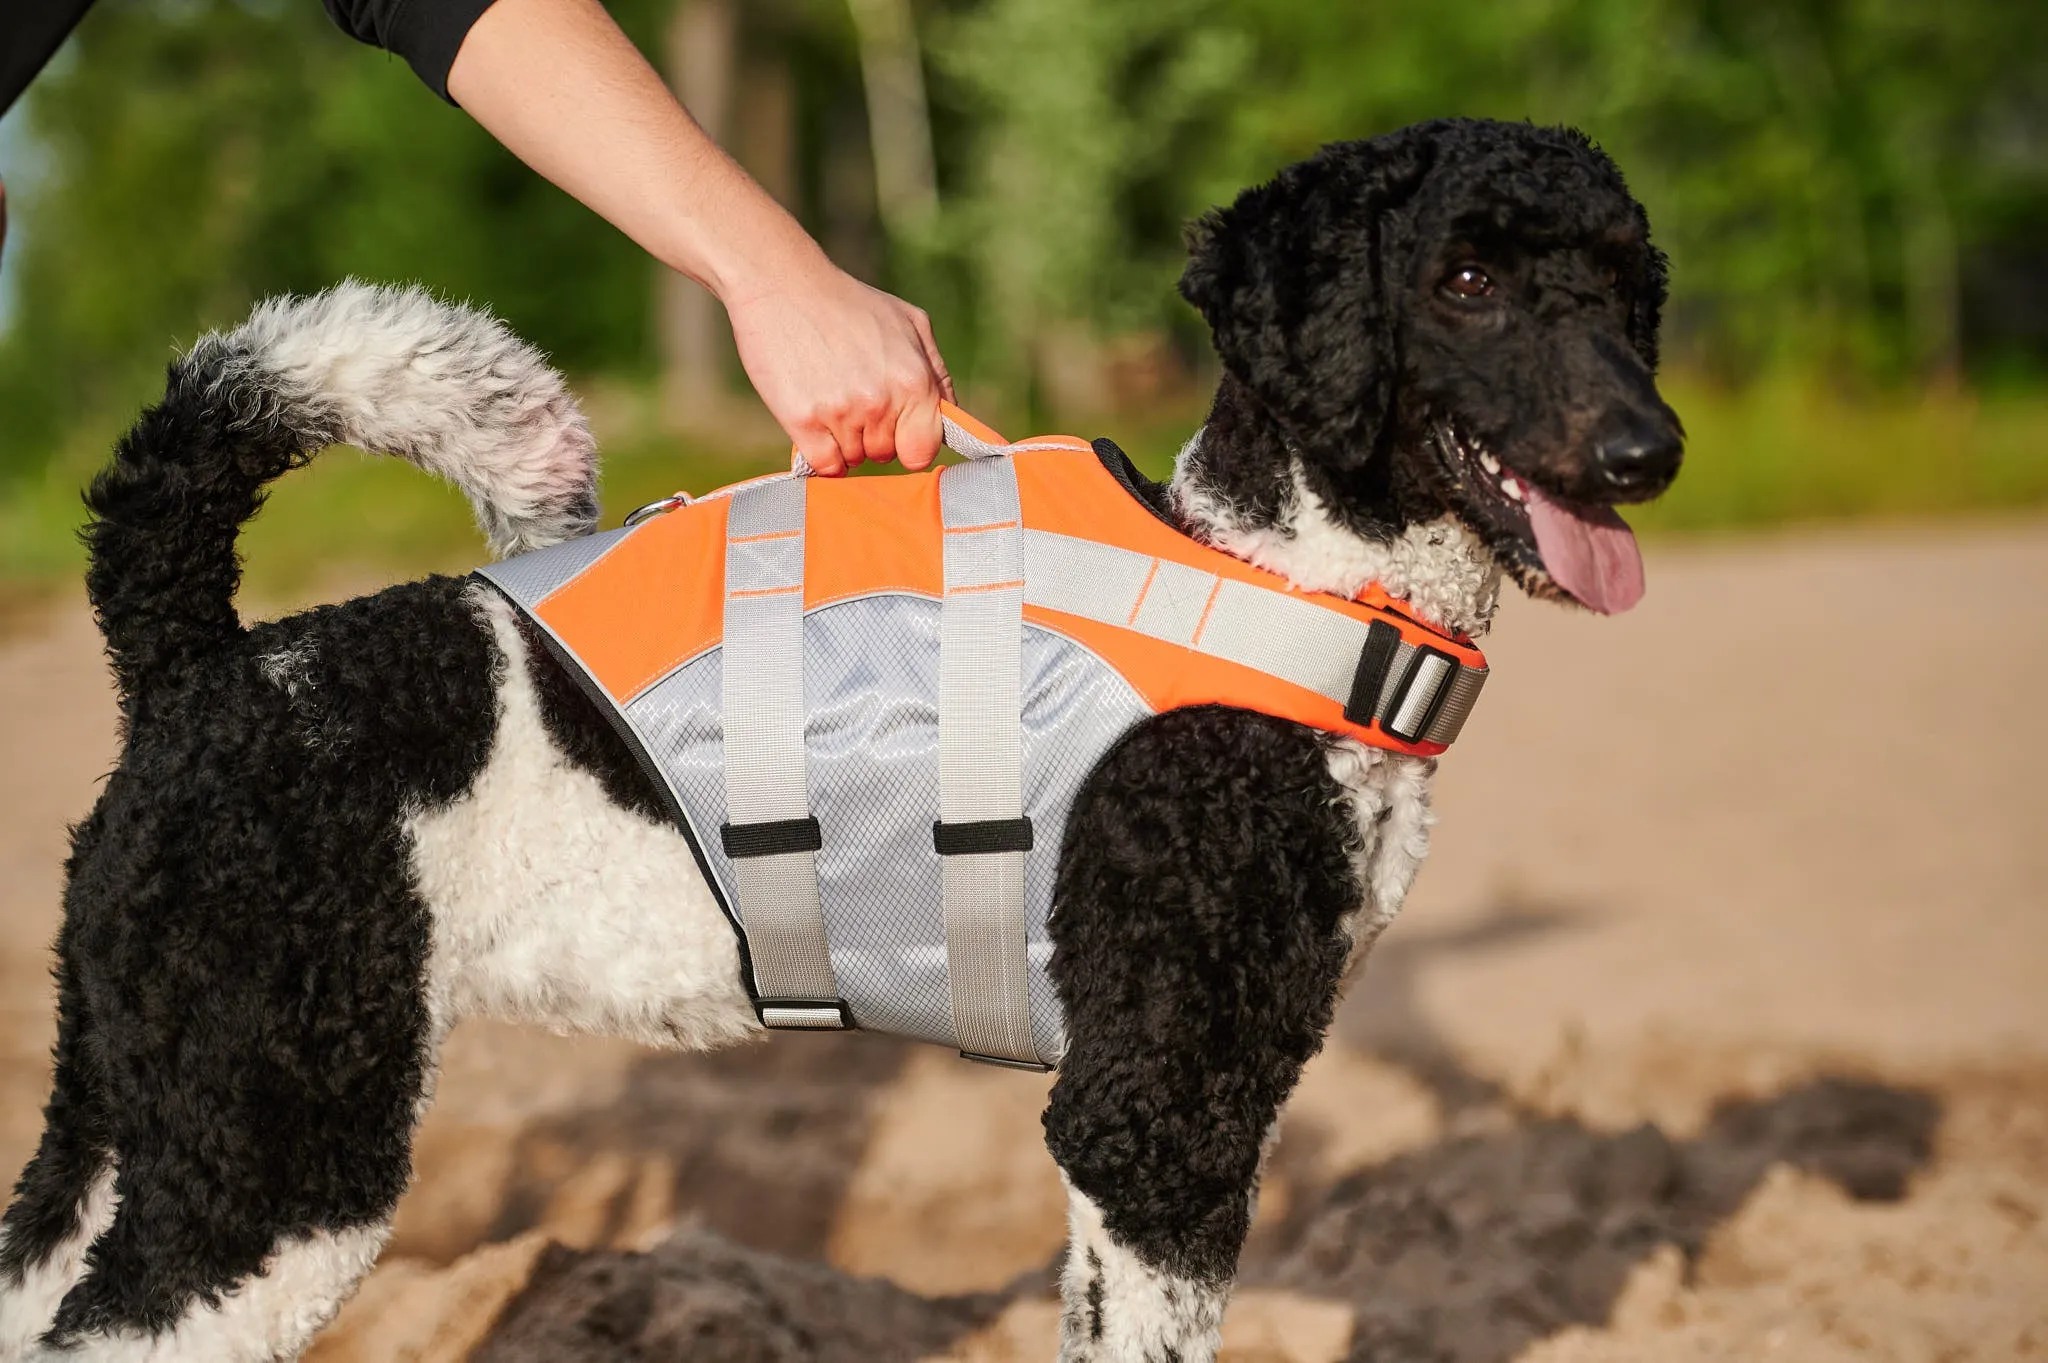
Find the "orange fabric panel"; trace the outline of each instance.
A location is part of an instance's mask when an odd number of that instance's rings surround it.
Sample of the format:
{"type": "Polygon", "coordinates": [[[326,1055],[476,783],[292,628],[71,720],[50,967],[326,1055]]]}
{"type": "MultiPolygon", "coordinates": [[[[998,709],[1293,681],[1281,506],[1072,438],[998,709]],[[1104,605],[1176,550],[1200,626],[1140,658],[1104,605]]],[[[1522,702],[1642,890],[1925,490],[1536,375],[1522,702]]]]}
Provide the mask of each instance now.
{"type": "Polygon", "coordinates": [[[882,590],[907,591],[937,599],[944,591],[938,470],[921,473],[849,479],[812,478],[806,483],[805,609],[882,590]]]}
{"type": "Polygon", "coordinates": [[[721,497],[668,511],[639,527],[588,570],[539,603],[534,614],[573,648],[608,694],[622,705],[685,660],[720,641],[723,629],[727,500],[721,497]]]}
{"type": "Polygon", "coordinates": [[[1024,620],[1067,637],[1095,652],[1127,681],[1156,713],[1189,705],[1218,704],[1259,712],[1329,732],[1350,736],[1374,746],[1419,756],[1431,756],[1447,751],[1444,744],[1423,742],[1405,743],[1377,729],[1353,724],[1344,717],[1342,705],[1319,693],[1288,683],[1256,670],[1124,628],[1027,604],[1024,620]]]}

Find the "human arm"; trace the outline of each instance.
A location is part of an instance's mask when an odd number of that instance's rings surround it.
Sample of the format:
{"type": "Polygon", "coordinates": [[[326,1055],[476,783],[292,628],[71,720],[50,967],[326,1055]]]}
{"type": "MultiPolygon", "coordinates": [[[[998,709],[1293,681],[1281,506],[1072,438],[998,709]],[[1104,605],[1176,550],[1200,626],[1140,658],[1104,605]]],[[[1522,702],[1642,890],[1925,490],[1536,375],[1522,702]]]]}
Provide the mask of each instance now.
{"type": "Polygon", "coordinates": [[[20,0],[0,6],[0,114],[6,113],[90,8],[92,0],[20,0]]]}
{"type": "Polygon", "coordinates": [[[415,27],[408,30],[343,27],[402,52],[435,87],[434,53],[446,47],[448,30],[475,13],[446,70],[444,92],[526,163],[613,223],[657,259],[705,285],[727,308],[743,366],[765,404],[815,470],[830,475],[868,458],[899,456],[913,469],[928,466],[941,444],[938,402],[952,391],[924,313],[839,271],[795,220],[704,134],[596,0],[416,0],[325,0],[330,9],[382,10],[415,27]],[[429,28],[423,14],[437,4],[447,12],[429,28]]]}

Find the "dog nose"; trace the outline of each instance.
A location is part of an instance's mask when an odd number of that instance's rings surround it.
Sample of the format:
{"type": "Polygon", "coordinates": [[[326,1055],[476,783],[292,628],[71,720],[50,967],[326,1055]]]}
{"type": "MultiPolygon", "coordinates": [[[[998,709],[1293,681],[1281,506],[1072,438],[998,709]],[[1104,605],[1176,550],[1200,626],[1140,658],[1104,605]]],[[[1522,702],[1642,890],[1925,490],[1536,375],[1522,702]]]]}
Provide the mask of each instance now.
{"type": "Polygon", "coordinates": [[[1663,487],[1675,477],[1683,452],[1682,437],[1674,422],[1627,409],[1607,415],[1596,432],[1594,458],[1607,485],[1620,492],[1634,492],[1663,487]]]}

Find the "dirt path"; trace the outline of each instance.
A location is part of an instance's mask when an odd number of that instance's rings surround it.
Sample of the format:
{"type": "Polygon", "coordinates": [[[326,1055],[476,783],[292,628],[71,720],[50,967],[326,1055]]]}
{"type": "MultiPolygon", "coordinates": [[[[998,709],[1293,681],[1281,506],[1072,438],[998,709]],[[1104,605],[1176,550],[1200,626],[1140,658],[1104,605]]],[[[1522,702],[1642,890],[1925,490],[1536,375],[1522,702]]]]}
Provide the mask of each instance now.
{"type": "MultiPolygon", "coordinates": [[[[2037,522],[1759,541],[1654,554],[1645,606],[1609,622],[1511,600],[1489,649],[1496,679],[1441,779],[1437,849],[1403,917],[1381,945],[1287,1119],[1227,1340],[1234,1358],[1537,1363],[1723,1359],[2048,1360],[2048,801],[2039,772],[2048,757],[2048,524],[2037,522]]],[[[1059,1189],[1034,1137],[1043,1084],[865,1038],[789,1038],[720,1058],[673,1057],[501,1028],[460,1028],[390,1257],[320,1350],[330,1359],[599,1358],[699,1341],[694,1357],[831,1358],[876,1344],[978,1360],[1049,1357],[1054,1326],[1043,1273],[1061,1237],[1059,1189]],[[815,1259],[911,1290],[847,1283],[815,1259]]],[[[89,623],[70,608],[0,644],[0,1164],[14,1167],[33,1146],[49,1034],[47,968],[66,822],[82,814],[111,753],[111,712],[89,623]]]]}

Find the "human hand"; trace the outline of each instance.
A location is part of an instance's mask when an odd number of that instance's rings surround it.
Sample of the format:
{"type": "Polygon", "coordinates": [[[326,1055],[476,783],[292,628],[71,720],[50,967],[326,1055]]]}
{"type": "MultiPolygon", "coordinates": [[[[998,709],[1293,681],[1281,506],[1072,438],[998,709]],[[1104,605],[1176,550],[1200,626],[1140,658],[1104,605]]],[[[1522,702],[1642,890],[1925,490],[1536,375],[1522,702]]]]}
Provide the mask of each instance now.
{"type": "Polygon", "coordinates": [[[725,300],[742,364],[758,394],[815,473],[834,477],[865,461],[899,458],[908,469],[922,470],[932,463],[943,443],[939,401],[953,399],[953,388],[925,312],[837,270],[821,253],[814,265],[794,275],[780,275],[765,288],[729,290],[725,300]]]}

